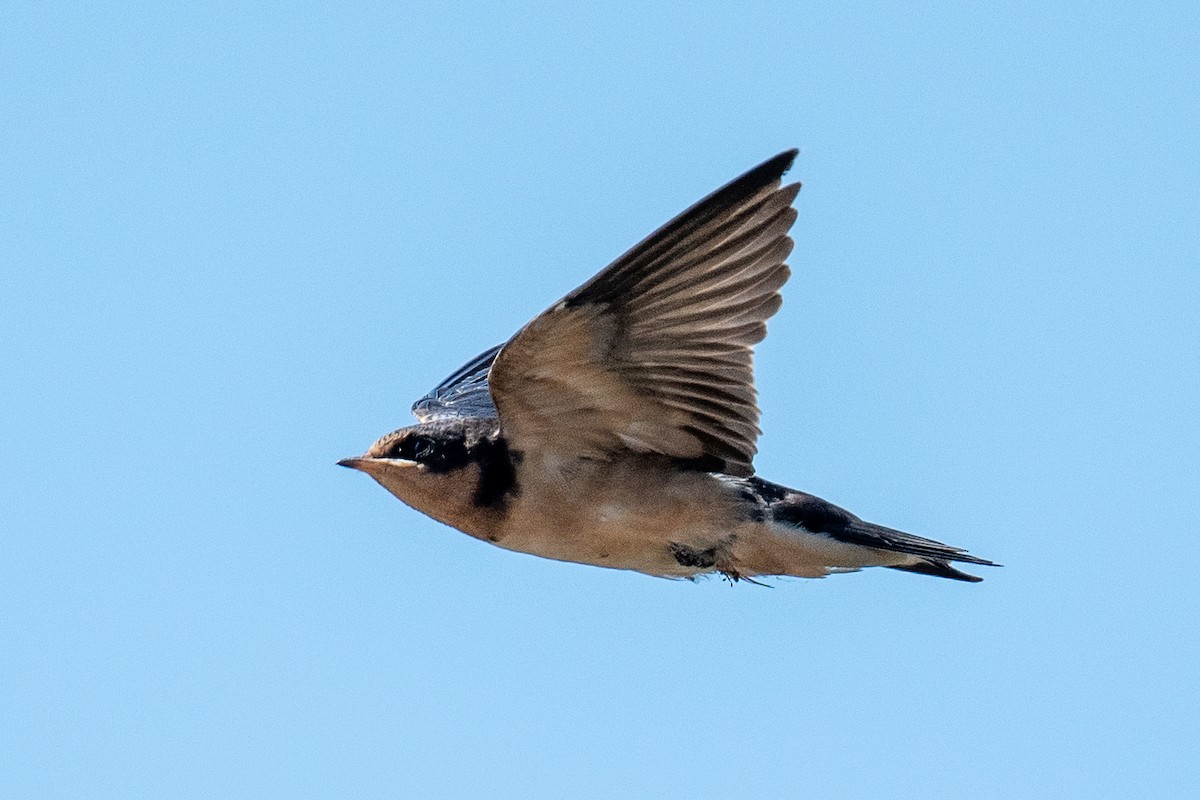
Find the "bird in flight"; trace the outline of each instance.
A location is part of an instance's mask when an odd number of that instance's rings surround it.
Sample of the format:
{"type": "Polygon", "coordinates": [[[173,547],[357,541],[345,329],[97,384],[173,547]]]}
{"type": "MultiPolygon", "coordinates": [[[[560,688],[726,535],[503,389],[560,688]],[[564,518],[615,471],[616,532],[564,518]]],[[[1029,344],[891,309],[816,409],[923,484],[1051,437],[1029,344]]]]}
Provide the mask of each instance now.
{"type": "Polygon", "coordinates": [[[788,233],[798,214],[792,206],[801,184],[781,185],[797,153],[793,149],[771,158],[689,208],[534,319],[508,340],[471,360],[412,406],[419,423],[382,436],[363,455],[337,462],[366,473],[407,505],[441,522],[503,548],[548,558],[681,579],[717,572],[734,581],[765,576],[817,577],[875,566],[966,581],[982,580],[952,567],[952,562],[994,565],[962,549],[869,522],[821,498],[755,477],[752,464],[760,431],[752,364],[753,346],[765,338],[767,321],[779,309],[793,243],[788,233]]]}

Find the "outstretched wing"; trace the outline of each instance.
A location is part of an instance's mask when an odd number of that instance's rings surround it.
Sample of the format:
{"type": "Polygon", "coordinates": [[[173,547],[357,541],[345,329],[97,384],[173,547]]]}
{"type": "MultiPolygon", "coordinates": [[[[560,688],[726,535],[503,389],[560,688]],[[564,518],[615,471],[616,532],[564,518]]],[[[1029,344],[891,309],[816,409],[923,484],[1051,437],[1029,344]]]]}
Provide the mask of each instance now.
{"type": "Polygon", "coordinates": [[[793,247],[788,232],[797,215],[792,205],[800,184],[781,187],[781,178],[797,155],[794,149],[772,158],[686,210],[526,326],[500,350],[487,377],[503,431],[516,450],[554,451],[573,456],[604,458],[619,452],[653,453],[694,461],[704,468],[736,475],[752,475],[759,417],[753,384],[752,347],[766,335],[766,323],[782,304],[779,291],[791,273],[784,262],[793,247]]]}
{"type": "Polygon", "coordinates": [[[497,411],[490,395],[487,376],[492,364],[503,345],[497,345],[480,354],[458,369],[427,394],[413,404],[412,411],[419,421],[423,422],[446,417],[497,417],[497,411]]]}

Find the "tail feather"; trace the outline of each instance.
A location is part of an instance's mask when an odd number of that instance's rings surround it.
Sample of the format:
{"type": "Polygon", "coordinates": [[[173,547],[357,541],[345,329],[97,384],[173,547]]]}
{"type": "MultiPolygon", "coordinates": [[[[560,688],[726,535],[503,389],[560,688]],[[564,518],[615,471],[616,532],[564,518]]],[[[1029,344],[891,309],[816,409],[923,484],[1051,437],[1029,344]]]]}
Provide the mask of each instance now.
{"type": "Polygon", "coordinates": [[[887,527],[866,522],[848,511],[818,497],[764,481],[758,478],[750,478],[746,484],[752,496],[765,506],[775,521],[799,527],[806,531],[827,536],[838,541],[859,546],[911,555],[921,559],[917,564],[893,566],[894,569],[966,581],[976,582],[983,579],[960,571],[950,566],[951,561],[990,566],[1000,566],[992,561],[972,555],[963,549],[887,527]]]}
{"type": "Polygon", "coordinates": [[[981,582],[983,578],[959,570],[950,565],[947,561],[940,559],[930,559],[917,564],[894,566],[888,568],[897,570],[969,582],[981,582]]]}
{"type": "Polygon", "coordinates": [[[988,566],[1000,566],[992,561],[972,555],[965,550],[936,541],[854,518],[840,530],[829,534],[840,540],[871,547],[927,557],[932,560],[956,561],[988,566]]]}

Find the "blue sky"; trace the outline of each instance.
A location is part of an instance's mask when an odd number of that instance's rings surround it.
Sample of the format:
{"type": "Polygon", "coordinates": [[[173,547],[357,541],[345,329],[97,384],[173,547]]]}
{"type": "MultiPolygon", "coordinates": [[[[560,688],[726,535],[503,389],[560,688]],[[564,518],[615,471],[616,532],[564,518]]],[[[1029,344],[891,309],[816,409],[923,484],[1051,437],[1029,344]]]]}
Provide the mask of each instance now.
{"type": "Polygon", "coordinates": [[[1119,4],[636,4],[583,9],[531,2],[433,10],[391,5],[17,3],[0,9],[0,409],[0,795],[16,798],[814,796],[834,798],[1181,797],[1197,785],[1197,556],[1200,211],[1195,3],[1119,4]],[[682,208],[765,157],[799,146],[795,273],[757,361],[764,432],[757,464],[762,476],[817,493],[866,517],[965,547],[1006,564],[975,586],[883,571],[761,587],[679,582],[539,560],[486,546],[412,513],[364,476],[333,466],[409,420],[408,404],[468,357],[498,341],[682,208]]]}

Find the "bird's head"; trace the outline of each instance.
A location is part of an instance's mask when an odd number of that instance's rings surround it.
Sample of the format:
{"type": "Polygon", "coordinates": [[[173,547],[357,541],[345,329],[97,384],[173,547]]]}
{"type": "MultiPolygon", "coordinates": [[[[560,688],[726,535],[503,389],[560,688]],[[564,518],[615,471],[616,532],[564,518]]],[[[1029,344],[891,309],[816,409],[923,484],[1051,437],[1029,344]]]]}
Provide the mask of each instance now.
{"type": "Polygon", "coordinates": [[[429,516],[478,536],[488,536],[486,528],[496,522],[508,497],[516,491],[514,465],[495,420],[454,418],[429,422],[397,430],[380,438],[362,456],[340,460],[337,464],[365,472],[400,500],[429,516]]]}

